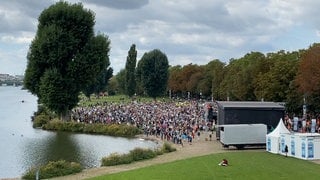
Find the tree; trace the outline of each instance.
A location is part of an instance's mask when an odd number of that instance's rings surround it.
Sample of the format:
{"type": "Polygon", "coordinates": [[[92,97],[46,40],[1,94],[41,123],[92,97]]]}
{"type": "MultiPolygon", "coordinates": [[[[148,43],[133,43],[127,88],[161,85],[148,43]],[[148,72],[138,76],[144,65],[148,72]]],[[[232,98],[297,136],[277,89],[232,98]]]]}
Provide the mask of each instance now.
{"type": "Polygon", "coordinates": [[[114,77],[111,77],[108,83],[107,89],[108,95],[115,95],[118,91],[118,82],[116,78],[116,76],[112,76],[114,77]]]}
{"type": "Polygon", "coordinates": [[[93,80],[86,86],[84,87],[83,91],[85,95],[86,95],[89,99],[91,94],[95,93],[97,96],[100,92],[105,91],[105,90],[109,80],[112,76],[113,72],[113,68],[107,67],[110,65],[109,56],[110,46],[110,42],[107,37],[101,34],[93,38],[96,41],[92,44],[96,46],[91,48],[91,52],[89,53],[92,53],[91,57],[101,58],[101,61],[105,61],[105,66],[98,76],[93,80]]]}
{"type": "Polygon", "coordinates": [[[258,89],[262,90],[263,98],[269,101],[281,102],[285,102],[287,98],[289,91],[289,87],[291,83],[294,79],[296,75],[298,66],[298,60],[299,60],[297,52],[288,52],[280,51],[276,53],[271,53],[267,55],[267,59],[270,59],[271,63],[269,64],[271,65],[269,71],[265,73],[256,80],[258,89]]]}
{"type": "Polygon", "coordinates": [[[179,65],[175,66],[169,67],[169,71],[168,86],[167,90],[171,91],[171,96],[180,96],[183,91],[181,74],[182,69],[181,65],[179,65]]]}
{"type": "Polygon", "coordinates": [[[222,90],[223,94],[225,97],[229,97],[233,100],[256,100],[256,97],[254,95],[254,87],[253,83],[255,78],[257,74],[256,69],[258,63],[264,59],[264,55],[258,52],[252,52],[247,54],[243,57],[239,59],[232,59],[227,67],[225,72],[225,76],[222,82],[222,90]]]}
{"type": "Polygon", "coordinates": [[[320,67],[320,44],[313,44],[310,48],[303,53],[301,59],[298,70],[297,76],[295,80],[298,86],[298,89],[300,93],[304,94],[308,107],[308,111],[315,113],[319,113],[320,105],[319,101],[320,99],[320,76],[318,68],[320,67]]]}
{"type": "Polygon", "coordinates": [[[128,53],[125,69],[126,75],[126,94],[130,97],[132,97],[134,95],[136,87],[135,75],[136,61],[137,53],[135,44],[133,44],[130,48],[129,52],[128,53]]]}
{"type": "Polygon", "coordinates": [[[168,78],[168,70],[169,66],[167,56],[159,50],[157,49],[156,49],[144,54],[138,64],[139,74],[141,79],[142,85],[146,93],[151,97],[155,99],[159,96],[164,95],[164,94],[166,90],[168,78]]]}
{"type": "Polygon", "coordinates": [[[117,87],[118,93],[123,94],[125,94],[125,76],[126,72],[125,74],[125,69],[121,69],[116,75],[115,80],[116,78],[117,83],[117,87]]]}
{"type": "Polygon", "coordinates": [[[70,4],[66,2],[60,1],[46,9],[41,13],[38,19],[39,21],[37,33],[30,46],[27,58],[27,67],[25,73],[24,86],[32,93],[38,96],[40,102],[56,113],[60,114],[63,119],[66,119],[69,111],[76,106],[79,100],[78,95],[84,88],[98,77],[108,64],[107,58],[109,50],[109,43],[105,37],[101,36],[95,37],[93,29],[95,22],[94,13],[89,10],[83,8],[82,3],[74,4],[70,4]]]}
{"type": "Polygon", "coordinates": [[[310,94],[316,93],[320,91],[320,74],[318,69],[320,66],[320,44],[315,44],[309,48],[302,56],[299,66],[297,78],[296,80],[299,85],[299,90],[304,93],[309,95],[310,94]]]}
{"type": "Polygon", "coordinates": [[[206,76],[204,81],[206,81],[206,85],[211,88],[211,94],[210,94],[214,99],[219,100],[220,100],[221,88],[221,82],[222,82],[224,77],[224,73],[225,63],[224,63],[219,60],[214,60],[210,62],[205,66],[205,72],[206,76]]]}

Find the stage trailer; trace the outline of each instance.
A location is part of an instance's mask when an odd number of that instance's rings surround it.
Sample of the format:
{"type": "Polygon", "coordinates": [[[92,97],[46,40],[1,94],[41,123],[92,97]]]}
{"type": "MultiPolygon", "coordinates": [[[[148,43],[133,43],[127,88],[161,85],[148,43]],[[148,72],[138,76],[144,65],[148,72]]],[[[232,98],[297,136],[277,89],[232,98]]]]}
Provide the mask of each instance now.
{"type": "MultiPolygon", "coordinates": [[[[236,124],[259,124],[261,123],[267,125],[268,131],[269,132],[277,126],[279,119],[284,117],[285,111],[285,107],[279,103],[273,102],[249,101],[217,101],[218,110],[217,119],[217,125],[236,124]]],[[[220,140],[220,131],[219,128],[216,132],[216,138],[220,140]]]]}

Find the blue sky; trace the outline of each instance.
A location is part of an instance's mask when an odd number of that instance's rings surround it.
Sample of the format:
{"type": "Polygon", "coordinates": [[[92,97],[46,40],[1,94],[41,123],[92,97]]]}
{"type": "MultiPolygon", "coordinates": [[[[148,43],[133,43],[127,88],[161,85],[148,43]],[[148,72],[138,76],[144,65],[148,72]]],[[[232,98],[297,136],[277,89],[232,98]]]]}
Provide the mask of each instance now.
{"type": "MultiPolygon", "coordinates": [[[[115,74],[125,67],[126,56],[131,45],[136,44],[139,60],[144,53],[158,48],[167,55],[170,65],[186,65],[191,63],[201,65],[206,64],[215,58],[227,63],[232,58],[239,58],[252,51],[258,51],[263,53],[276,52],[280,50],[291,51],[306,49],[311,45],[320,41],[320,20],[317,15],[320,7],[320,1],[316,0],[199,0],[83,0],[67,0],[71,3],[82,2],[85,8],[92,10],[96,16],[95,31],[105,33],[111,41],[110,62],[115,74]]],[[[37,19],[43,10],[56,2],[55,0],[0,0],[0,73],[19,75],[24,74],[27,62],[26,56],[31,42],[37,31],[37,19]]]]}

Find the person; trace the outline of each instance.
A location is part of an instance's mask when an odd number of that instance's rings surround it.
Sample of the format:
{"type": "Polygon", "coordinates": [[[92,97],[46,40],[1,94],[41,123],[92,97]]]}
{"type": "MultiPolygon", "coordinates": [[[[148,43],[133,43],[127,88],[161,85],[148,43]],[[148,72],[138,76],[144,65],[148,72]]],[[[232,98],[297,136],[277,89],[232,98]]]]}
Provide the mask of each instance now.
{"type": "Polygon", "coordinates": [[[223,166],[228,166],[228,160],[227,159],[223,159],[218,165],[223,166]]]}
{"type": "Polygon", "coordinates": [[[287,157],[288,150],[288,146],[286,144],[285,149],[285,156],[287,157]]]}

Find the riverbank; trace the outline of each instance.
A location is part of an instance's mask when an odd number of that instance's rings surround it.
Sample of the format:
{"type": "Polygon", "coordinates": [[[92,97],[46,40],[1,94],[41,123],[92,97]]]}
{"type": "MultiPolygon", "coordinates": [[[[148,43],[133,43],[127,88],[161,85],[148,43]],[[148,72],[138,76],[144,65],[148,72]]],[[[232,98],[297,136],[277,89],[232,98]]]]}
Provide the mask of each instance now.
{"type": "MultiPolygon", "coordinates": [[[[177,151],[158,156],[153,159],[123,165],[104,167],[100,167],[89,169],[84,170],[80,173],[61,177],[53,178],[53,180],[74,180],[85,179],[94,177],[106,174],[118,173],[119,172],[137,169],[140,168],[158,164],[166,163],[189,158],[194,157],[212,154],[219,153],[227,152],[250,151],[265,151],[265,149],[252,149],[238,150],[235,148],[231,147],[228,149],[223,148],[220,142],[216,140],[214,133],[211,141],[207,140],[209,135],[208,132],[202,132],[199,141],[196,137],[192,144],[184,143],[184,146],[178,145],[174,145],[177,149],[177,151]]],[[[156,141],[161,145],[163,141],[159,138],[152,136],[147,137],[142,135],[138,137],[148,140],[152,140],[156,141]]],[[[320,164],[320,160],[314,161],[314,163],[320,164]]],[[[16,180],[20,178],[16,178],[16,180]]]]}
{"type": "MultiPolygon", "coordinates": [[[[220,142],[216,140],[215,136],[212,137],[212,141],[208,140],[209,135],[208,132],[202,132],[199,139],[195,138],[191,145],[185,141],[183,146],[179,145],[173,145],[176,147],[177,151],[158,156],[156,158],[144,161],[137,162],[130,164],[114,166],[93,168],[91,169],[87,169],[78,174],[61,177],[54,178],[54,180],[76,180],[89,178],[98,176],[106,174],[110,174],[125,171],[146,167],[152,165],[165,163],[189,158],[193,157],[206,155],[215,153],[219,153],[236,150],[235,148],[226,149],[222,147],[220,142]]],[[[141,138],[146,138],[149,140],[153,139],[160,143],[162,143],[161,139],[153,136],[146,137],[141,135],[141,138]]],[[[264,151],[264,149],[254,149],[251,151],[264,151]]]]}

